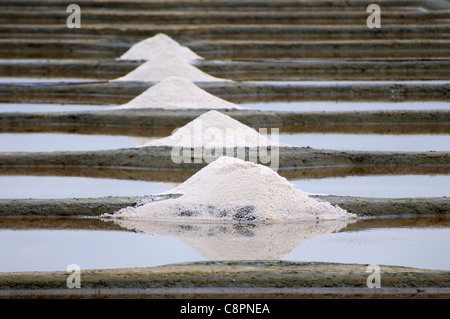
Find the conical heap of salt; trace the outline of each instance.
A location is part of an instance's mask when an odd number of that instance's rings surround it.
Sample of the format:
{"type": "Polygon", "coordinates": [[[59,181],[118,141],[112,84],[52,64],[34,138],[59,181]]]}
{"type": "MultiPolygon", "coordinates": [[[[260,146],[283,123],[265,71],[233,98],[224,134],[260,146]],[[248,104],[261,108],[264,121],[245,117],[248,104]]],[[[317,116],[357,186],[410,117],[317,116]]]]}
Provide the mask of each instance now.
{"type": "Polygon", "coordinates": [[[178,198],[149,203],[139,207],[127,207],[115,213],[112,217],[127,218],[156,219],[172,220],[181,219],[208,221],[224,221],[247,222],[301,220],[331,220],[353,218],[357,216],[328,203],[315,200],[282,177],[268,167],[234,158],[224,156],[211,163],[183,183],[165,194],[183,194],[178,198]]]}
{"type": "Polygon", "coordinates": [[[162,33],[160,33],[150,38],[148,38],[134,45],[117,60],[149,60],[158,55],[162,53],[169,52],[177,56],[183,61],[191,63],[197,60],[204,59],[198,55],[187,47],[181,45],[177,42],[168,36],[162,33]]]}
{"type": "Polygon", "coordinates": [[[143,145],[146,146],[175,146],[187,148],[195,147],[216,148],[251,147],[264,146],[291,146],[289,145],[281,144],[268,139],[263,135],[259,133],[254,129],[220,112],[212,110],[204,113],[184,126],[178,129],[171,135],[165,138],[155,140],[143,145]]]}
{"type": "Polygon", "coordinates": [[[169,77],[154,85],[144,92],[127,103],[114,108],[117,109],[156,108],[171,109],[241,109],[241,107],[217,97],[203,90],[190,81],[182,77],[169,77]]]}
{"type": "Polygon", "coordinates": [[[161,81],[168,77],[175,76],[183,77],[193,82],[213,82],[222,81],[230,82],[230,80],[218,78],[212,76],[204,72],[187,62],[183,61],[175,55],[171,53],[161,53],[141,65],[134,70],[122,77],[112,80],[113,81],[133,81],[156,82],[161,81]]]}

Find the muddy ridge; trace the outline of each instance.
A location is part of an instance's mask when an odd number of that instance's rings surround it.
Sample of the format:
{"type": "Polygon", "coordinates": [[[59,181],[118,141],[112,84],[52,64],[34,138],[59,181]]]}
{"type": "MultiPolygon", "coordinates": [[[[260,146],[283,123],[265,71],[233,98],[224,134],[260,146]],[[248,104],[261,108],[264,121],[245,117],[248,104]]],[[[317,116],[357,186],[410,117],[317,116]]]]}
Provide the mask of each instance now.
{"type": "Polygon", "coordinates": [[[212,261],[143,268],[100,270],[83,270],[82,289],[66,289],[67,273],[62,271],[40,272],[5,273],[0,278],[0,298],[68,298],[72,297],[81,298],[138,298],[232,298],[316,298],[321,296],[345,298],[365,297],[380,298],[449,298],[450,272],[437,270],[423,270],[411,268],[380,265],[383,275],[383,287],[379,289],[368,289],[366,285],[367,275],[367,265],[276,261],[246,261],[218,262],[212,261]]]}
{"type": "MultiPolygon", "coordinates": [[[[66,217],[83,216],[99,216],[103,214],[111,214],[127,206],[135,206],[143,201],[150,200],[152,201],[178,197],[178,195],[151,195],[142,197],[116,197],[94,198],[52,199],[0,199],[0,212],[1,216],[6,217],[16,216],[21,217],[47,217],[62,216],[66,217]]],[[[440,215],[444,216],[450,214],[449,207],[450,199],[445,197],[427,198],[374,198],[343,196],[319,195],[313,195],[310,197],[320,200],[327,201],[361,217],[412,216],[430,216],[440,215]]]]}
{"type": "MultiPolygon", "coordinates": [[[[211,154],[204,158],[202,154],[195,155],[193,151],[184,154],[176,155],[177,161],[172,160],[172,148],[161,146],[98,151],[81,151],[41,152],[16,152],[0,154],[0,166],[73,166],[139,168],[162,169],[191,169],[198,170],[220,156],[211,154]],[[196,163],[195,158],[201,155],[202,163],[196,163]]],[[[254,154],[258,155],[256,159],[259,164],[275,166],[279,168],[293,168],[343,166],[351,167],[368,166],[427,166],[434,165],[448,167],[450,152],[391,152],[369,151],[350,151],[318,150],[310,148],[290,147],[280,147],[274,150],[273,155],[277,162],[267,162],[267,158],[271,158],[272,151],[270,147],[264,150],[245,148],[223,149],[222,154],[239,157],[241,153],[248,160],[252,160],[254,154]]]]}

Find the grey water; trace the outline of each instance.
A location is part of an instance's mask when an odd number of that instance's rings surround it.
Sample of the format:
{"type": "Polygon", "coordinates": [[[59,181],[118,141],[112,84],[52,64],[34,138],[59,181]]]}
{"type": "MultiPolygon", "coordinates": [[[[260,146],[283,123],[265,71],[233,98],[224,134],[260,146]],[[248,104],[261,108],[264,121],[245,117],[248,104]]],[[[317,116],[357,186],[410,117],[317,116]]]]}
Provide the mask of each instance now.
{"type": "MultiPolygon", "coordinates": [[[[27,271],[66,271],[67,265],[76,264],[82,269],[99,269],[147,267],[186,262],[209,260],[198,252],[195,246],[189,246],[189,239],[185,242],[181,239],[150,233],[141,233],[122,231],[88,230],[47,230],[37,229],[21,230],[1,229],[0,234],[0,272],[27,271]]],[[[450,251],[450,228],[386,228],[329,233],[317,236],[289,249],[280,259],[284,260],[389,265],[403,266],[430,269],[450,270],[450,255],[444,252],[450,251]]],[[[259,247],[261,255],[265,254],[266,247],[259,247]]],[[[207,241],[209,236],[204,236],[202,240],[207,241]]],[[[235,251],[241,249],[235,246],[235,251]]]]}

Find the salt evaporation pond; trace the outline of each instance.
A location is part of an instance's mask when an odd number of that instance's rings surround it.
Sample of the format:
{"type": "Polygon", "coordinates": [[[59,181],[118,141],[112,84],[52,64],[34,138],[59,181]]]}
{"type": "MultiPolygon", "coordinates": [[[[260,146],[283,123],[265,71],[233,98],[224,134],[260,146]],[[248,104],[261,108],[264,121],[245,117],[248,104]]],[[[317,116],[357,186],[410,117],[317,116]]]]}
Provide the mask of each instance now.
{"type": "Polygon", "coordinates": [[[272,102],[260,102],[246,103],[238,104],[242,107],[254,110],[269,111],[280,111],[303,112],[333,112],[356,111],[376,111],[383,110],[387,111],[394,110],[450,110],[450,102],[435,101],[431,102],[425,101],[397,102],[348,102],[326,101],[314,102],[316,101],[290,101],[288,102],[274,101],[272,102]]]}
{"type": "MultiPolygon", "coordinates": [[[[372,134],[308,133],[280,133],[279,138],[279,143],[302,147],[310,147],[316,149],[350,150],[359,151],[416,152],[439,151],[450,151],[450,136],[446,134],[372,134]]],[[[139,147],[163,137],[138,137],[115,135],[83,134],[51,133],[0,133],[0,152],[25,152],[76,151],[105,150],[139,147]]],[[[275,141],[269,134],[269,140],[275,141]]]]}
{"type": "MultiPolygon", "coordinates": [[[[110,230],[48,230],[36,229],[20,230],[2,229],[0,233],[0,272],[25,271],[66,271],[67,266],[76,263],[83,269],[103,269],[135,267],[149,267],[177,263],[211,260],[198,252],[211,239],[211,235],[200,238],[191,238],[194,243],[185,238],[186,242],[175,237],[164,236],[157,234],[110,230]]],[[[424,228],[413,227],[403,228],[387,228],[383,228],[329,233],[310,238],[299,245],[286,247],[280,260],[311,262],[327,262],[392,265],[432,269],[450,270],[450,256],[444,252],[450,251],[450,227],[436,228],[432,227],[424,228]]],[[[261,247],[254,253],[263,255],[274,247],[270,245],[261,247]]],[[[235,241],[230,241],[233,245],[230,249],[239,255],[242,245],[235,245],[235,241]]],[[[236,242],[245,240],[245,235],[235,235],[236,242]]],[[[277,235],[278,241],[283,239],[283,233],[277,235]]],[[[222,256],[218,250],[216,257],[222,256]]],[[[213,260],[224,260],[223,257],[213,260]]],[[[180,227],[179,232],[184,230],[180,227]]]]}
{"type": "MultiPolygon", "coordinates": [[[[122,196],[140,196],[156,194],[170,190],[180,183],[165,183],[157,181],[149,181],[103,178],[48,176],[10,175],[0,175],[0,198],[56,198],[122,196]]],[[[354,176],[313,179],[298,179],[289,181],[304,191],[311,194],[325,194],[347,196],[388,198],[433,197],[450,196],[450,175],[373,175],[371,176],[354,176]]]]}
{"type": "MultiPolygon", "coordinates": [[[[315,102],[313,101],[272,101],[270,102],[262,102],[240,103],[238,105],[244,108],[263,111],[280,111],[303,112],[327,112],[365,111],[388,110],[450,110],[450,102],[435,101],[433,102],[422,101],[402,102],[348,102],[326,101],[315,102]]],[[[119,105],[87,105],[48,103],[0,103],[0,112],[53,112],[76,111],[102,110],[111,109],[119,105]]]]}
{"type": "Polygon", "coordinates": [[[281,133],[279,137],[281,143],[302,147],[310,147],[316,149],[349,150],[358,151],[375,151],[398,152],[416,152],[439,151],[450,151],[450,135],[444,134],[363,134],[321,133],[297,133],[287,134],[281,133]]]}
{"type": "Polygon", "coordinates": [[[85,111],[102,110],[107,110],[117,105],[96,105],[60,104],[56,104],[41,103],[43,104],[35,103],[2,103],[0,106],[0,113],[6,113],[17,112],[22,113],[53,112],[85,111]]]}
{"type": "Polygon", "coordinates": [[[129,180],[124,180],[105,178],[69,177],[45,176],[0,176],[0,198],[81,198],[96,197],[119,196],[141,196],[160,193],[171,189],[173,185],[149,181],[129,180]]]}
{"type": "Polygon", "coordinates": [[[376,81],[368,80],[359,80],[355,81],[339,80],[290,80],[268,81],[262,80],[264,81],[243,81],[242,83],[254,84],[265,85],[290,85],[319,86],[328,86],[332,85],[337,87],[341,86],[356,85],[366,85],[370,86],[383,85],[396,85],[400,84],[407,85],[424,85],[428,84],[441,85],[449,84],[450,82],[447,80],[427,80],[423,81],[409,80],[397,81],[375,80],[376,81]]]}
{"type": "Polygon", "coordinates": [[[75,83],[90,82],[98,82],[98,79],[80,78],[72,78],[62,77],[64,78],[52,77],[48,78],[42,77],[0,77],[0,84],[6,84],[11,83],[18,84],[39,83],[37,84],[54,83],[72,83],[77,82],[75,83]]]}
{"type": "Polygon", "coordinates": [[[424,197],[435,197],[450,196],[450,175],[383,175],[379,176],[357,176],[335,177],[316,179],[304,179],[292,180],[291,182],[304,191],[313,194],[324,194],[346,196],[375,197],[378,198],[401,198],[424,197]]]}
{"type": "Polygon", "coordinates": [[[125,148],[133,148],[138,146],[133,140],[133,137],[122,136],[118,135],[94,135],[72,134],[48,133],[0,133],[0,152],[36,152],[40,151],[44,152],[59,151],[79,151],[102,150],[107,150],[125,148]]]}

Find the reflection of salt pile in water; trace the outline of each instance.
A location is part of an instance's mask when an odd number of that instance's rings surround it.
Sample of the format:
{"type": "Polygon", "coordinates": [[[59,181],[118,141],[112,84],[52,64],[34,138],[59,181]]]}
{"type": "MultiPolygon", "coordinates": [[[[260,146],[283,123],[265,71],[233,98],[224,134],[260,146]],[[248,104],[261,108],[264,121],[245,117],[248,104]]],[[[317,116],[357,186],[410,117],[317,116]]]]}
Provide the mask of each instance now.
{"type": "Polygon", "coordinates": [[[117,109],[139,109],[152,108],[175,109],[242,109],[241,107],[217,97],[203,90],[190,81],[182,77],[169,77],[154,85],[127,103],[114,108],[117,109]]]}
{"type": "Polygon", "coordinates": [[[321,202],[311,198],[305,193],[272,170],[268,167],[234,158],[223,156],[199,171],[182,184],[165,194],[184,194],[178,198],[149,203],[139,207],[127,207],[115,213],[112,217],[173,220],[177,219],[244,222],[249,221],[265,221],[339,219],[352,218],[356,216],[326,202],[321,202]]]}
{"type": "Polygon", "coordinates": [[[288,146],[268,139],[263,135],[258,133],[255,129],[251,128],[228,116],[217,111],[208,111],[184,126],[178,129],[170,136],[160,139],[152,141],[143,146],[176,146],[189,148],[191,147],[222,148],[265,146],[288,146]]]}
{"type": "Polygon", "coordinates": [[[168,77],[173,76],[179,76],[194,82],[211,82],[224,81],[231,82],[230,80],[218,78],[212,76],[202,71],[189,63],[182,60],[172,53],[162,53],[147,61],[126,75],[113,80],[119,82],[132,81],[158,82],[168,77]]]}
{"type": "Polygon", "coordinates": [[[317,236],[338,231],[353,221],[349,220],[307,221],[288,223],[266,223],[260,224],[238,223],[184,223],[122,219],[113,221],[126,229],[152,234],[156,234],[173,238],[183,241],[196,250],[205,258],[211,260],[280,260],[303,243],[317,236]]]}
{"type": "Polygon", "coordinates": [[[187,47],[181,45],[177,42],[168,36],[162,33],[160,33],[150,38],[148,38],[134,45],[117,60],[149,60],[158,55],[165,52],[170,52],[175,55],[183,61],[188,62],[204,59],[198,55],[187,47]]]}

